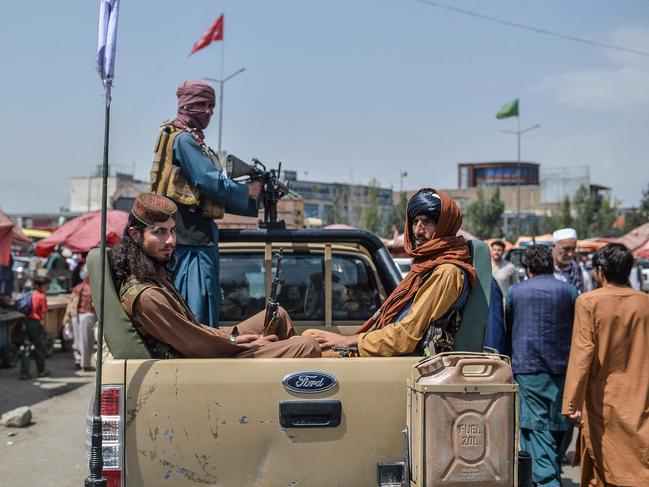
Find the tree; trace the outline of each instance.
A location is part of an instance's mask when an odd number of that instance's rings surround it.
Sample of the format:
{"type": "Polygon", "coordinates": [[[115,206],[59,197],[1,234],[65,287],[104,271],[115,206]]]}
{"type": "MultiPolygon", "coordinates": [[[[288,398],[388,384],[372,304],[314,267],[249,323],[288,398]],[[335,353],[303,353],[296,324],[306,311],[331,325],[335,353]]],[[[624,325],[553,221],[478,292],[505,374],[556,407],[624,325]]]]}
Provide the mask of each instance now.
{"type": "Polygon", "coordinates": [[[565,195],[562,204],[560,214],[559,214],[554,226],[557,228],[569,228],[573,226],[573,219],[571,213],[571,207],[569,195],[565,195]]]}
{"type": "Polygon", "coordinates": [[[502,227],[502,217],[505,205],[500,199],[500,192],[498,187],[491,197],[488,201],[486,201],[482,189],[478,189],[477,196],[477,200],[471,203],[467,208],[466,217],[470,232],[480,238],[499,237],[503,236],[502,227]]]}
{"type": "Polygon", "coordinates": [[[381,228],[381,216],[379,212],[378,200],[379,188],[378,182],[376,179],[372,179],[369,185],[367,202],[368,204],[363,213],[364,228],[369,231],[375,234],[378,234],[381,228]]]}
{"type": "Polygon", "coordinates": [[[590,237],[591,226],[593,222],[593,216],[595,211],[594,202],[589,190],[585,185],[581,185],[577,191],[574,198],[574,204],[576,211],[576,216],[574,222],[574,226],[579,237],[583,239],[590,237]]]}
{"type": "Polygon", "coordinates": [[[393,228],[397,229],[399,233],[404,233],[405,229],[405,221],[407,205],[407,192],[401,192],[397,203],[391,210],[382,234],[388,238],[392,237],[393,228]]]}
{"type": "Polygon", "coordinates": [[[603,198],[599,199],[589,191],[590,190],[583,184],[575,194],[574,205],[576,209],[576,217],[574,221],[574,226],[577,231],[578,236],[583,239],[598,236],[609,236],[615,233],[612,227],[616,216],[617,208],[615,204],[612,204],[608,198],[603,198]]]}
{"type": "Polygon", "coordinates": [[[642,190],[642,198],[639,206],[633,209],[625,214],[625,219],[624,232],[626,233],[643,224],[649,222],[649,184],[646,190],[642,190]]]}
{"type": "Polygon", "coordinates": [[[614,232],[612,227],[616,217],[617,210],[616,205],[612,204],[608,198],[602,198],[593,215],[592,223],[590,229],[589,236],[611,236],[614,232]]]}

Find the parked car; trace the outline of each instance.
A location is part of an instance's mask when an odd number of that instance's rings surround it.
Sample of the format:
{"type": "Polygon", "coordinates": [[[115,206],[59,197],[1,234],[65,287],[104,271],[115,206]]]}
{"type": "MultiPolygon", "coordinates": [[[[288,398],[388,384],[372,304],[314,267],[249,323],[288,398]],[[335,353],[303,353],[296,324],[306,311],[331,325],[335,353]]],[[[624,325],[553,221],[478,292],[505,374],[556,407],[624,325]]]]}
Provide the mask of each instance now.
{"type": "Polygon", "coordinates": [[[404,278],[410,271],[412,264],[412,258],[395,258],[393,259],[399,270],[401,274],[404,278]]]}
{"type": "Polygon", "coordinates": [[[634,263],[634,265],[631,272],[634,273],[635,272],[639,282],[640,286],[640,290],[645,292],[649,292],[649,260],[641,259],[637,259],[634,263]]]}

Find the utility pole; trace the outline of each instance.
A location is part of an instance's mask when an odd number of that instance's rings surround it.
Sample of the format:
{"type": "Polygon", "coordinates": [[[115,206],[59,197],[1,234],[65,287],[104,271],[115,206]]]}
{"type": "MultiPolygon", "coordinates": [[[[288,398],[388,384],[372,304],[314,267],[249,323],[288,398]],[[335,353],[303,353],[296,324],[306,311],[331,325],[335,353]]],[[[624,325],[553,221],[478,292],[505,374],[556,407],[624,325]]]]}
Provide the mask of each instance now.
{"type": "Polygon", "coordinates": [[[211,78],[207,77],[203,78],[204,80],[216,83],[219,83],[220,90],[219,91],[219,114],[218,137],[218,153],[222,152],[221,151],[222,143],[222,130],[223,108],[223,98],[224,86],[225,82],[231,79],[237,75],[245,71],[245,67],[224,78],[220,79],[211,78]]]}
{"type": "Polygon", "coordinates": [[[403,179],[408,176],[408,175],[407,171],[401,171],[400,174],[400,197],[402,192],[403,194],[403,179]]]}
{"type": "Polygon", "coordinates": [[[535,129],[540,127],[540,124],[536,124],[525,129],[521,130],[520,127],[520,118],[518,118],[518,130],[514,131],[510,130],[501,130],[502,132],[517,135],[517,180],[516,184],[517,188],[516,193],[516,232],[519,237],[521,230],[520,225],[520,193],[521,171],[521,135],[535,129]]]}

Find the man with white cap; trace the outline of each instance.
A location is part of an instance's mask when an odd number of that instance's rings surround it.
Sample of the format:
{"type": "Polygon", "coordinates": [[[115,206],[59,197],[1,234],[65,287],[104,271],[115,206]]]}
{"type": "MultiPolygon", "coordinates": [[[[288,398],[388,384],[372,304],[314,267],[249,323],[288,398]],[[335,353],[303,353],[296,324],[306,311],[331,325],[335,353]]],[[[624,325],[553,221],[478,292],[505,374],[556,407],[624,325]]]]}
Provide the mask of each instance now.
{"type": "Polygon", "coordinates": [[[554,244],[552,252],[554,263],[554,274],[555,278],[573,285],[582,293],[592,289],[592,283],[588,274],[582,270],[576,260],[577,234],[575,228],[563,228],[553,232],[553,240],[554,244]]]}

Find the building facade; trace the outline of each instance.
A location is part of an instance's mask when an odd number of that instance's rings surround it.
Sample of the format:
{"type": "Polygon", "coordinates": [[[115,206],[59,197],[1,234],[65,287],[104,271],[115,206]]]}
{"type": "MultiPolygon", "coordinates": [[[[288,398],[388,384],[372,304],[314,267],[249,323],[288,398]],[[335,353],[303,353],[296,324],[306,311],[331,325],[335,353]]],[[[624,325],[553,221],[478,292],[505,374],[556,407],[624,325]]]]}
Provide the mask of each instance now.
{"type": "Polygon", "coordinates": [[[320,220],[323,225],[334,224],[346,224],[357,227],[362,226],[366,215],[370,208],[377,208],[381,227],[388,220],[392,206],[392,189],[379,187],[375,185],[362,185],[342,183],[332,183],[298,180],[295,171],[283,171],[285,179],[288,183],[290,189],[304,200],[304,214],[306,218],[320,220]]]}

